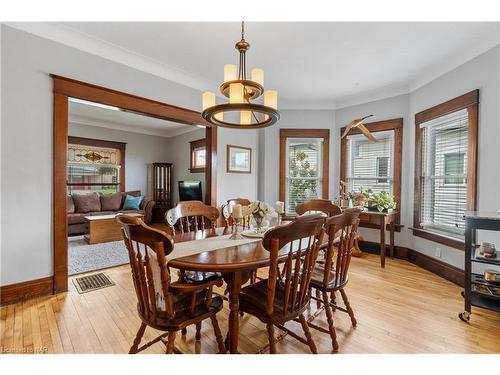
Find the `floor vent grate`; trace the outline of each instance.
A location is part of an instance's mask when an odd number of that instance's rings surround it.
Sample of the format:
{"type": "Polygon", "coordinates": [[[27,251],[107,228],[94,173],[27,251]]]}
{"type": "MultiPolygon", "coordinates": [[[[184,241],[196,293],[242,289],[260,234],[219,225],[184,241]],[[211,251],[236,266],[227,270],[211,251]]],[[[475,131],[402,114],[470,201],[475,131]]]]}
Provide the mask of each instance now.
{"type": "Polygon", "coordinates": [[[74,278],[73,282],[78,292],[81,294],[108,287],[115,285],[115,283],[104,273],[98,273],[92,275],[74,278]]]}

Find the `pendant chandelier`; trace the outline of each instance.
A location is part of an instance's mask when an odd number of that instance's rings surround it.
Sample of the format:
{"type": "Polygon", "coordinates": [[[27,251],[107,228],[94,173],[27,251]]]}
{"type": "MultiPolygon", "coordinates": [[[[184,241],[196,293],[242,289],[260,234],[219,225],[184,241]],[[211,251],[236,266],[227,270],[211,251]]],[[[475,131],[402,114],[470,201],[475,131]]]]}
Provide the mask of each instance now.
{"type": "Polygon", "coordinates": [[[202,116],[205,120],[214,125],[231,128],[244,129],[262,128],[272,125],[278,121],[280,117],[277,107],[277,91],[273,90],[268,90],[264,91],[264,71],[258,67],[251,70],[251,79],[247,81],[246,72],[246,52],[250,46],[248,42],[244,40],[244,22],[242,22],[241,29],[241,40],[235,44],[235,48],[239,51],[239,67],[233,64],[226,64],[224,67],[224,81],[220,86],[220,91],[225,97],[229,98],[229,103],[223,104],[216,104],[216,95],[212,92],[204,92],[202,96],[202,105],[203,109],[202,116]],[[263,95],[263,105],[254,101],[263,95]]]}

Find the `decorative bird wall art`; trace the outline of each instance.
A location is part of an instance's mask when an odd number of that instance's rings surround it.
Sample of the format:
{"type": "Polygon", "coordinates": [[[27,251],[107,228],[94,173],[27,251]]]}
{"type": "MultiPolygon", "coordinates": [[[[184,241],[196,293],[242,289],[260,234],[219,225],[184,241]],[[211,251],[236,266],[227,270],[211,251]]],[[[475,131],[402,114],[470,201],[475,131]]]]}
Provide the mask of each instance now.
{"type": "Polygon", "coordinates": [[[362,133],[365,136],[371,141],[375,142],[379,142],[378,141],[373,135],[366,127],[363,123],[364,120],[368,118],[373,116],[373,114],[365,116],[364,117],[355,119],[350,123],[347,125],[343,134],[341,137],[342,138],[346,137],[350,131],[354,128],[358,128],[362,133]]]}

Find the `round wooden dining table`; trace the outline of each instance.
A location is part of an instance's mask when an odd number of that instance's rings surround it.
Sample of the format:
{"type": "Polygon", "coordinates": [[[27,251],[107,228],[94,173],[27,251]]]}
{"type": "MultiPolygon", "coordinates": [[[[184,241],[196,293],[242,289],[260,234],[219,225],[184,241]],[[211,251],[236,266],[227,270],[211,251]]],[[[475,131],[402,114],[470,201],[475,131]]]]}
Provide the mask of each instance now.
{"type": "MultiPolygon", "coordinates": [[[[229,313],[228,333],[227,340],[230,353],[238,353],[239,317],[239,295],[243,284],[249,279],[252,272],[258,268],[268,266],[270,260],[269,253],[261,244],[261,240],[243,245],[229,246],[219,249],[202,252],[192,255],[178,257],[173,259],[168,262],[169,267],[188,271],[217,272],[221,273],[224,280],[228,286],[230,315],[229,313]]],[[[215,230],[207,230],[176,235],[173,242],[182,242],[202,239],[231,233],[231,230],[225,229],[221,232],[222,228],[215,230]]],[[[286,248],[283,251],[283,257],[286,258],[286,248]]]]}

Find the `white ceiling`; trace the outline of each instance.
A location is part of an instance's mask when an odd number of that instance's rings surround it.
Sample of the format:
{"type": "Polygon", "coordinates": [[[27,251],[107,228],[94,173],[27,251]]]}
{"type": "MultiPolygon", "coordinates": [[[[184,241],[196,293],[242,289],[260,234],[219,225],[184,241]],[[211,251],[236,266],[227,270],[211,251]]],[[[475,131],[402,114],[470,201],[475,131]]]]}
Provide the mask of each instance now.
{"type": "MultiPolygon", "coordinates": [[[[280,108],[333,108],[408,92],[449,71],[498,44],[500,37],[500,23],[460,22],[435,23],[343,22],[251,22],[246,24],[246,39],[252,45],[247,54],[247,68],[262,67],[265,71],[265,87],[279,90],[280,108]]],[[[75,48],[90,48],[91,42],[101,47],[93,49],[109,56],[113,54],[123,63],[127,63],[127,54],[131,65],[197,89],[216,91],[223,77],[223,64],[236,63],[238,56],[233,46],[240,36],[240,23],[150,22],[71,22],[64,23],[12,25],[23,29],[43,29],[46,36],[56,39],[58,34],[65,34],[66,44],[71,39],[75,48]]]]}
{"type": "Polygon", "coordinates": [[[196,130],[195,126],[181,124],[151,117],[145,115],[117,110],[108,109],[82,103],[73,102],[69,100],[69,122],[84,125],[101,127],[144,134],[166,137],[170,137],[196,130]]]}

